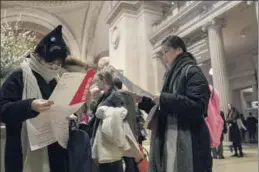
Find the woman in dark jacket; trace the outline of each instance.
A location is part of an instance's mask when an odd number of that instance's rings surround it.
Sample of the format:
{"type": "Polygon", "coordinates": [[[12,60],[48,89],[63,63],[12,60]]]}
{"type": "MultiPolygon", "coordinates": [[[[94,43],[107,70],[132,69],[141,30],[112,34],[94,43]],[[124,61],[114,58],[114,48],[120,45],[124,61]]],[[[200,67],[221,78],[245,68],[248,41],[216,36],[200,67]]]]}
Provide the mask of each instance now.
{"type": "Polygon", "coordinates": [[[145,97],[141,98],[135,94],[136,101],[139,101],[139,108],[145,110],[148,114],[155,104],[159,105],[157,109],[153,126],[152,131],[150,150],[150,163],[149,172],[212,172],[212,162],[210,144],[210,138],[208,129],[204,119],[206,115],[210,93],[207,81],[201,70],[199,69],[193,56],[187,52],[185,45],[182,39],[176,36],[169,36],[162,42],[162,46],[165,59],[168,65],[168,69],[165,75],[163,87],[160,94],[156,95],[152,99],[145,97]]]}
{"type": "Polygon", "coordinates": [[[29,131],[26,123],[33,118],[40,118],[39,113],[48,111],[54,102],[48,100],[57,83],[56,79],[61,65],[63,63],[69,52],[65,42],[62,37],[62,26],[59,26],[43,38],[36,47],[33,53],[29,53],[27,62],[23,64],[21,68],[13,72],[7,79],[1,88],[0,97],[0,113],[1,121],[5,123],[6,129],[5,163],[5,172],[43,172],[47,171],[54,172],[66,172],[67,156],[66,150],[60,146],[57,142],[43,148],[31,151],[27,134],[29,131]]]}
{"type": "MultiPolygon", "coordinates": [[[[108,68],[104,68],[96,74],[95,80],[97,87],[101,90],[102,94],[99,100],[98,98],[97,104],[93,112],[95,114],[98,107],[104,106],[113,107],[125,107],[125,104],[123,99],[120,93],[115,86],[113,82],[113,78],[112,71],[108,68]]],[[[123,172],[123,170],[122,159],[116,162],[99,164],[99,171],[102,172],[123,172]]],[[[93,132],[91,140],[93,145],[95,138],[96,134],[99,124],[101,120],[95,117],[95,116],[90,120],[89,125],[91,126],[92,123],[93,127],[93,132]]]]}
{"type": "Polygon", "coordinates": [[[228,111],[227,120],[226,120],[229,125],[230,125],[229,130],[229,140],[233,143],[232,147],[233,146],[235,153],[234,155],[231,156],[238,157],[243,157],[242,145],[241,140],[242,142],[241,133],[241,132],[238,125],[237,120],[240,119],[240,115],[236,108],[234,107],[230,104],[228,104],[228,111]],[[237,150],[239,150],[239,155],[237,151],[237,150]]]}

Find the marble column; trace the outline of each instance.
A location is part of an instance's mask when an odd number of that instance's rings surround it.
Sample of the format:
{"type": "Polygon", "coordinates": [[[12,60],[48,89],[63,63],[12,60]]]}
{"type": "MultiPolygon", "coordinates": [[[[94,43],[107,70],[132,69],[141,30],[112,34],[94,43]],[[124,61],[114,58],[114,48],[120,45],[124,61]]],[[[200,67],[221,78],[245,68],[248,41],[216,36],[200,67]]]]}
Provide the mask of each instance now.
{"type": "Polygon", "coordinates": [[[257,21],[258,23],[258,9],[259,3],[258,5],[258,0],[256,0],[255,3],[256,13],[257,21]]]}
{"type": "Polygon", "coordinates": [[[246,101],[244,95],[244,91],[241,90],[240,93],[241,107],[241,111],[239,112],[245,114],[245,110],[247,109],[246,101]]]}
{"type": "Polygon", "coordinates": [[[257,85],[255,82],[252,86],[253,92],[253,101],[258,101],[258,91],[257,88],[258,90],[257,85]]]}
{"type": "Polygon", "coordinates": [[[109,34],[110,43],[109,47],[110,57],[110,62],[114,67],[123,71],[124,75],[134,83],[143,89],[152,93],[156,93],[158,89],[156,86],[158,80],[156,74],[155,76],[156,63],[154,59],[152,59],[153,47],[149,40],[149,36],[152,31],[152,26],[154,22],[161,18],[163,14],[163,10],[165,6],[169,2],[161,1],[118,1],[114,8],[112,10],[107,18],[107,23],[110,27],[109,34]]]}
{"type": "Polygon", "coordinates": [[[226,64],[224,54],[224,45],[222,35],[222,28],[223,24],[224,24],[222,20],[212,20],[207,26],[209,42],[211,65],[213,70],[213,74],[212,76],[214,87],[218,90],[220,97],[220,102],[221,108],[227,115],[227,104],[232,102],[231,101],[231,92],[230,90],[228,77],[226,68],[226,64]]]}

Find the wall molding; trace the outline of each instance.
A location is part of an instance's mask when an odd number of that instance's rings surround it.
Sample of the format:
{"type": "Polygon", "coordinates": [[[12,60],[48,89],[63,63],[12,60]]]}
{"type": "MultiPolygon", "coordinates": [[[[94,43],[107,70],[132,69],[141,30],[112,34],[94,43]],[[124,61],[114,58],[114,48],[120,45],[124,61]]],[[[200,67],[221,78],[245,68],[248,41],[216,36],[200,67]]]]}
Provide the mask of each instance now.
{"type": "Polygon", "coordinates": [[[241,3],[244,3],[241,1],[210,1],[214,3],[210,5],[212,6],[208,6],[208,11],[206,12],[199,12],[198,8],[199,9],[203,7],[203,3],[207,2],[205,1],[198,1],[194,3],[198,4],[192,7],[192,9],[197,12],[189,11],[190,12],[185,14],[185,17],[194,14],[188,21],[186,21],[180,25],[176,25],[175,22],[180,20],[182,21],[187,19],[185,19],[179,18],[178,20],[174,19],[175,20],[167,20],[167,24],[163,24],[166,25],[154,34],[150,36],[150,42],[153,44],[154,50],[158,51],[158,50],[160,46],[160,42],[167,36],[171,34],[174,34],[179,36],[183,38],[188,38],[189,35],[200,29],[201,30],[203,26],[206,26],[208,22],[210,22],[214,19],[220,15],[233,8],[241,3]],[[174,28],[178,28],[174,30],[171,29],[174,28]]]}

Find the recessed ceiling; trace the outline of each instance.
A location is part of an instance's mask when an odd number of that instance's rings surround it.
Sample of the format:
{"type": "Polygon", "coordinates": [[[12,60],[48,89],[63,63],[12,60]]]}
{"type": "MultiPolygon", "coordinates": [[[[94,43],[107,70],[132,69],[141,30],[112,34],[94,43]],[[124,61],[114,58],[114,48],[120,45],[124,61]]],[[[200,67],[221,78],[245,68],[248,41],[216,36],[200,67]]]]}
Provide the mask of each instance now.
{"type": "Polygon", "coordinates": [[[223,35],[225,51],[225,56],[228,58],[236,57],[237,53],[241,53],[246,51],[251,50],[251,53],[257,53],[258,45],[258,24],[256,16],[255,6],[254,4],[250,5],[248,5],[245,3],[241,3],[239,6],[229,11],[222,16],[226,21],[226,25],[223,29],[223,35]]]}

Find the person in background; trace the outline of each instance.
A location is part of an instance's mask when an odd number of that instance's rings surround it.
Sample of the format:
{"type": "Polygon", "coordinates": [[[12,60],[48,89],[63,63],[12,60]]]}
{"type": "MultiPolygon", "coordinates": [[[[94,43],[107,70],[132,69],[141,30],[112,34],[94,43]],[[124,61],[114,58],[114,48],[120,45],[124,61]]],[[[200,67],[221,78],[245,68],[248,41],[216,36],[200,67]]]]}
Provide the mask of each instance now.
{"type": "MultiPolygon", "coordinates": [[[[97,102],[96,107],[93,112],[95,115],[97,110],[99,106],[117,107],[124,107],[125,105],[124,101],[121,95],[117,89],[114,85],[113,81],[113,77],[112,73],[104,68],[96,74],[94,81],[95,84],[98,89],[103,92],[103,93],[97,102]]],[[[106,171],[115,172],[123,172],[123,166],[122,159],[117,161],[109,163],[105,163],[99,164],[99,171],[102,172],[108,172],[106,171]]],[[[99,124],[100,124],[101,120],[96,117],[96,114],[93,119],[89,122],[93,123],[93,131],[91,141],[92,139],[92,144],[93,148],[91,149],[94,149],[95,141],[96,136],[99,124]]]]}
{"type": "Polygon", "coordinates": [[[33,52],[28,53],[26,61],[22,63],[21,68],[11,73],[1,88],[0,97],[0,114],[1,120],[6,126],[5,168],[5,172],[44,172],[48,171],[55,172],[67,172],[67,151],[56,142],[46,147],[37,150],[31,151],[27,133],[27,120],[40,117],[40,113],[48,111],[55,102],[49,101],[48,99],[56,86],[59,77],[58,75],[61,67],[70,52],[62,36],[62,26],[60,25],[41,39],[33,52]]]}
{"type": "MultiPolygon", "coordinates": [[[[245,142],[246,134],[247,130],[245,129],[244,128],[243,126],[241,129],[241,131],[242,141],[245,142]]],[[[246,129],[247,125],[246,122],[246,121],[243,114],[240,114],[240,118],[242,122],[246,129]]]]}
{"type": "Polygon", "coordinates": [[[143,114],[139,108],[138,107],[137,105],[136,107],[136,113],[137,127],[137,131],[138,137],[137,135],[138,142],[141,146],[143,143],[143,141],[147,140],[147,132],[144,125],[145,125],[145,120],[143,116],[143,114]]]}
{"type": "Polygon", "coordinates": [[[251,111],[249,114],[249,117],[247,119],[247,127],[249,135],[249,139],[250,143],[256,143],[256,135],[257,129],[258,119],[252,115],[251,111]]]}
{"type": "MultiPolygon", "coordinates": [[[[137,123],[136,116],[135,103],[133,99],[130,94],[124,93],[126,92],[121,92],[121,95],[124,101],[126,109],[128,110],[128,114],[126,118],[134,135],[136,140],[137,140],[138,135],[137,132],[137,123]]],[[[125,168],[126,166],[125,172],[138,172],[138,168],[136,162],[135,163],[135,158],[127,157],[123,157],[123,159],[125,163],[125,168]]],[[[121,90],[123,85],[119,78],[114,78],[113,82],[114,82],[115,87],[119,90],[121,90]]]]}
{"type": "MultiPolygon", "coordinates": [[[[77,112],[73,114],[68,117],[69,120],[74,120],[79,121],[79,129],[85,131],[88,135],[90,139],[92,135],[92,126],[89,126],[88,124],[89,120],[93,117],[91,112],[90,111],[95,107],[94,105],[94,101],[91,100],[91,96],[95,95],[95,93],[93,92],[89,92],[90,94],[89,102],[84,103],[84,104],[77,112]],[[79,120],[78,118],[79,116],[79,120]]],[[[61,74],[65,73],[66,72],[75,72],[86,73],[89,68],[95,68],[91,65],[89,65],[79,60],[72,57],[68,57],[70,58],[67,58],[62,66],[62,69],[61,74]]],[[[99,172],[98,166],[92,161],[91,163],[91,167],[92,171],[90,172],[99,172]]],[[[90,153],[89,155],[88,153],[90,159],[92,158],[90,153]]],[[[78,143],[74,143],[76,146],[76,144],[80,145],[78,143]]],[[[74,156],[74,155],[75,154],[71,155],[74,156]]],[[[88,163],[87,167],[89,165],[88,163]]],[[[87,157],[82,157],[85,158],[87,157]]],[[[88,162],[83,162],[86,163],[88,162]]]]}
{"type": "Polygon", "coordinates": [[[147,113],[155,111],[158,112],[154,120],[151,138],[149,161],[149,172],[184,172],[212,172],[212,163],[209,132],[204,118],[206,117],[210,94],[209,87],[207,80],[198,66],[194,57],[186,49],[184,41],[179,36],[169,36],[162,41],[162,50],[168,69],[165,75],[164,80],[163,87],[160,93],[153,96],[153,99],[133,93],[132,95],[138,104],[139,108],[143,110],[147,113]]]}
{"type": "Polygon", "coordinates": [[[244,155],[242,150],[241,135],[240,129],[237,121],[240,120],[241,122],[239,111],[238,113],[237,109],[230,104],[228,104],[228,113],[227,118],[226,120],[229,125],[229,140],[233,143],[232,145],[234,149],[235,152],[233,156],[232,154],[232,157],[243,157],[243,155],[244,155]],[[238,151],[239,149],[239,153],[238,155],[238,151]]]}
{"type": "Polygon", "coordinates": [[[212,151],[214,160],[215,159],[223,159],[225,158],[223,154],[223,146],[224,134],[228,133],[227,132],[227,124],[225,119],[224,112],[222,111],[220,111],[221,116],[224,122],[223,125],[223,129],[220,140],[220,144],[217,148],[213,148],[212,151]]]}

